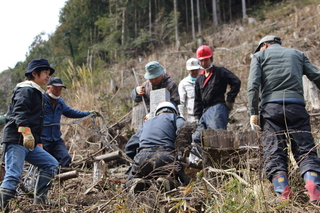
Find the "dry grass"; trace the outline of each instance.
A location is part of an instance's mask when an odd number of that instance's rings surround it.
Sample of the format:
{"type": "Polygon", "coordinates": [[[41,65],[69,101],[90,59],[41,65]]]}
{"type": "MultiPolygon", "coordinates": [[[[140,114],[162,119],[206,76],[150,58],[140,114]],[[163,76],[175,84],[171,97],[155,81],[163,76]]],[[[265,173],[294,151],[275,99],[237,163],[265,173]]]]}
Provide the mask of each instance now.
{"type": "MultiPolygon", "coordinates": [[[[220,164],[214,162],[212,167],[207,167],[202,170],[187,168],[186,171],[193,180],[189,185],[164,193],[152,187],[148,190],[137,195],[128,194],[124,186],[126,176],[123,172],[115,173],[109,172],[115,168],[125,168],[130,164],[124,160],[109,162],[107,171],[98,183],[93,188],[89,194],[84,194],[93,184],[93,167],[84,164],[75,168],[79,170],[79,177],[62,182],[54,182],[53,190],[48,197],[57,202],[56,206],[37,207],[32,205],[32,198],[27,194],[20,194],[17,199],[11,202],[13,212],[319,212],[320,208],[309,203],[303,181],[298,172],[291,162],[289,180],[294,195],[288,202],[278,201],[274,194],[272,186],[263,175],[262,166],[262,153],[252,151],[245,154],[232,153],[220,164]]],[[[268,12],[266,20],[249,25],[241,22],[222,26],[217,29],[207,29],[207,35],[204,42],[214,48],[214,64],[226,67],[237,75],[242,81],[242,87],[239,95],[236,100],[235,109],[232,115],[233,122],[229,124],[228,129],[235,131],[249,130],[247,108],[246,87],[250,64],[250,55],[256,47],[258,40],[267,34],[273,34],[282,38],[284,46],[299,49],[305,52],[313,64],[320,68],[319,54],[320,31],[320,15],[317,10],[316,1],[309,1],[314,4],[306,6],[299,1],[292,1],[278,5],[268,12]]],[[[62,95],[69,106],[79,110],[97,110],[105,117],[108,127],[113,126],[109,131],[122,148],[132,133],[130,126],[130,114],[127,114],[132,106],[130,94],[136,83],[130,68],[135,67],[139,75],[139,82],[143,83],[144,65],[150,61],[156,60],[165,66],[167,71],[177,83],[186,75],[185,60],[196,55],[186,43],[178,52],[169,47],[161,49],[149,56],[145,56],[143,61],[132,60],[109,67],[100,74],[93,74],[92,70],[84,66],[75,68],[71,65],[65,76],[72,76],[76,71],[80,77],[73,80],[72,87],[65,91],[62,95]],[[115,86],[110,87],[111,82],[115,82],[115,86]]],[[[75,163],[95,153],[102,153],[107,150],[100,151],[102,147],[96,133],[85,130],[76,125],[62,127],[64,138],[75,163]]],[[[312,118],[313,135],[319,143],[319,120],[316,116],[312,118]]],[[[93,129],[92,121],[88,119],[82,125],[93,129]]],[[[64,118],[62,122],[71,122],[64,118]]]]}

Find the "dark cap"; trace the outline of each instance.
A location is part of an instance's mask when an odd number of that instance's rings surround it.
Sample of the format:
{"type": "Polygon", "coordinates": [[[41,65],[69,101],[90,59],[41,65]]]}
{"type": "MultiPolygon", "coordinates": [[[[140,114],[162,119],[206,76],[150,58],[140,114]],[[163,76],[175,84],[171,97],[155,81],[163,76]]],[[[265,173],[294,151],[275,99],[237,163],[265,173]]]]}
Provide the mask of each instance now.
{"type": "Polygon", "coordinates": [[[28,70],[25,74],[26,77],[26,74],[33,72],[35,69],[40,68],[46,68],[50,69],[50,75],[52,75],[53,74],[55,70],[51,67],[47,60],[42,58],[38,58],[40,59],[35,59],[31,61],[28,65],[28,70]]]}
{"type": "Polygon", "coordinates": [[[63,83],[61,79],[57,77],[51,77],[49,80],[48,84],[46,85],[61,86],[65,88],[67,87],[63,84],[63,83]]]}

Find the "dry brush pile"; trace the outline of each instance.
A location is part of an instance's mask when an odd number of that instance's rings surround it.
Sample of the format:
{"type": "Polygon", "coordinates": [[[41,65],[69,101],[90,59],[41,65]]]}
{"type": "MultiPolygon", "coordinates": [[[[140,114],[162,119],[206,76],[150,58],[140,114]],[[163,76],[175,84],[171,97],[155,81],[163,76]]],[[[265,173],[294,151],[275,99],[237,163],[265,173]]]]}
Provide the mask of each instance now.
{"type": "MultiPolygon", "coordinates": [[[[20,189],[17,198],[10,203],[12,212],[319,212],[320,208],[309,203],[303,181],[294,162],[289,163],[290,168],[289,181],[293,191],[293,196],[288,202],[279,201],[275,195],[272,186],[263,175],[262,167],[263,163],[261,150],[247,150],[243,152],[234,149],[218,164],[214,161],[211,166],[203,168],[194,168],[186,167],[186,171],[192,180],[188,186],[182,187],[166,192],[151,187],[146,191],[133,195],[127,192],[124,186],[126,176],[125,172],[131,161],[123,154],[123,149],[130,136],[134,133],[130,127],[132,102],[130,95],[131,91],[136,85],[132,71],[133,66],[137,71],[141,84],[143,80],[144,66],[149,61],[156,60],[165,66],[172,79],[178,82],[185,76],[185,61],[189,58],[195,56],[194,49],[195,44],[181,46],[179,51],[163,47],[151,55],[145,56],[142,62],[131,60],[108,68],[99,76],[93,76],[92,71],[85,67],[72,67],[64,74],[69,75],[76,69],[83,77],[73,81],[72,86],[63,96],[66,102],[73,108],[81,110],[98,110],[105,119],[106,128],[102,131],[104,124],[99,118],[86,120],[62,127],[63,135],[70,153],[73,158],[71,169],[61,168],[61,173],[76,171],[77,177],[64,180],[54,180],[54,186],[48,197],[56,204],[45,206],[32,206],[32,192],[20,189]],[[117,153],[107,160],[97,160],[97,156],[112,154],[117,153]],[[107,147],[101,140],[110,142],[107,147]]],[[[280,4],[266,15],[267,19],[261,23],[245,24],[241,22],[222,26],[214,29],[206,29],[203,43],[214,47],[214,63],[219,66],[224,66],[236,74],[242,81],[242,87],[239,95],[236,100],[235,108],[231,115],[228,129],[232,131],[244,131],[249,129],[246,95],[246,86],[250,63],[250,55],[255,48],[259,39],[268,34],[273,34],[282,38],[284,46],[299,49],[305,52],[312,63],[320,68],[319,54],[320,28],[320,14],[316,4],[305,6],[298,5],[300,1],[292,1],[296,3],[280,4]]],[[[311,116],[312,129],[318,145],[319,139],[319,117],[311,116]]],[[[64,118],[62,122],[71,123],[69,119],[64,118]]],[[[216,160],[219,156],[211,156],[216,160]]],[[[317,111],[309,109],[311,113],[317,111]]]]}

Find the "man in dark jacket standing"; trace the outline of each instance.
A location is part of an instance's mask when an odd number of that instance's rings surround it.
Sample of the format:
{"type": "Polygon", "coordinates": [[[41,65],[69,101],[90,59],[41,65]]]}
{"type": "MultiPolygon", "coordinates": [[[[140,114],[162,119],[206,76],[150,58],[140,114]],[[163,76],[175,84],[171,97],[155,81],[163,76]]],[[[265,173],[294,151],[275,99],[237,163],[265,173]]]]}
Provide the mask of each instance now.
{"type": "Polygon", "coordinates": [[[4,128],[2,143],[5,150],[5,176],[0,188],[0,208],[5,209],[10,199],[15,196],[17,186],[21,180],[23,170],[24,160],[39,168],[39,172],[34,191],[34,204],[42,204],[46,202],[47,193],[51,186],[51,180],[57,172],[58,167],[58,163],[55,158],[37,145],[42,142],[40,138],[43,124],[43,99],[41,86],[45,85],[54,71],[50,66],[46,59],[39,58],[31,61],[28,65],[28,70],[25,74],[27,80],[18,84],[13,91],[10,105],[6,115],[6,124],[4,128]]]}
{"type": "Polygon", "coordinates": [[[47,85],[47,91],[43,93],[44,98],[45,102],[44,125],[41,138],[43,143],[43,148],[58,160],[59,164],[64,167],[68,167],[71,161],[71,156],[70,156],[63,140],[61,137],[62,134],[60,130],[60,121],[62,115],[69,118],[81,118],[86,116],[91,113],[95,114],[95,111],[81,111],[75,110],[69,107],[60,96],[63,88],[66,88],[61,79],[57,77],[51,77],[47,85]]]}
{"type": "MultiPolygon", "coordinates": [[[[210,47],[206,45],[202,45],[197,50],[197,57],[201,66],[203,69],[196,80],[195,87],[194,114],[196,121],[199,121],[200,127],[199,129],[206,129],[210,127],[212,129],[226,129],[229,118],[229,113],[233,108],[235,99],[240,90],[241,82],[237,76],[227,69],[223,67],[218,67],[212,64],[213,60],[213,53],[210,47]],[[225,95],[228,85],[230,85],[230,89],[227,93],[227,97],[225,99],[225,95]]],[[[200,144],[200,135],[199,131],[196,131],[193,137],[195,142],[200,144]]]]}
{"type": "Polygon", "coordinates": [[[289,186],[288,179],[288,171],[287,158],[288,150],[291,150],[296,161],[300,168],[300,173],[306,183],[305,187],[308,190],[311,202],[320,202],[320,159],[318,158],[313,137],[311,133],[310,118],[305,108],[302,81],[302,76],[306,75],[308,79],[312,81],[320,88],[320,71],[313,66],[303,52],[295,49],[287,48],[281,46],[282,43],[280,38],[275,36],[266,36],[261,39],[251,62],[248,83],[248,98],[250,114],[250,123],[253,130],[260,130],[259,121],[259,98],[261,98],[261,107],[260,111],[261,129],[263,133],[264,168],[267,178],[273,183],[275,192],[279,195],[281,200],[285,200],[289,198],[292,193],[289,186]]]}
{"type": "Polygon", "coordinates": [[[176,108],[171,102],[163,102],[158,105],[155,113],[156,117],[150,119],[142,126],[140,128],[138,132],[130,138],[125,148],[126,154],[133,159],[133,163],[130,169],[126,184],[126,187],[133,187],[133,193],[144,189],[144,180],[149,180],[165,177],[167,178],[171,173],[176,174],[177,178],[181,181],[183,185],[187,185],[189,183],[189,179],[184,172],[180,164],[176,162],[175,148],[175,142],[178,130],[185,121],[184,118],[179,116],[176,108]]]}

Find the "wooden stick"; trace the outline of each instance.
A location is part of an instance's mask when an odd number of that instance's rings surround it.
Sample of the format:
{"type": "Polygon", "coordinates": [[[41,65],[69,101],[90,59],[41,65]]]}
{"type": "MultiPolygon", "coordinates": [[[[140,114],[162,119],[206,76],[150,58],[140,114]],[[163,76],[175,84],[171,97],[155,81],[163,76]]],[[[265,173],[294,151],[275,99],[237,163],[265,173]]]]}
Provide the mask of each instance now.
{"type": "Polygon", "coordinates": [[[116,151],[102,155],[97,156],[93,158],[96,162],[97,161],[103,160],[108,162],[109,161],[120,159],[122,155],[120,151],[118,150],[116,151]]]}
{"type": "Polygon", "coordinates": [[[61,173],[55,176],[55,179],[61,181],[67,180],[69,179],[78,177],[78,171],[74,170],[76,171],[64,172],[66,173],[61,173]]]}

